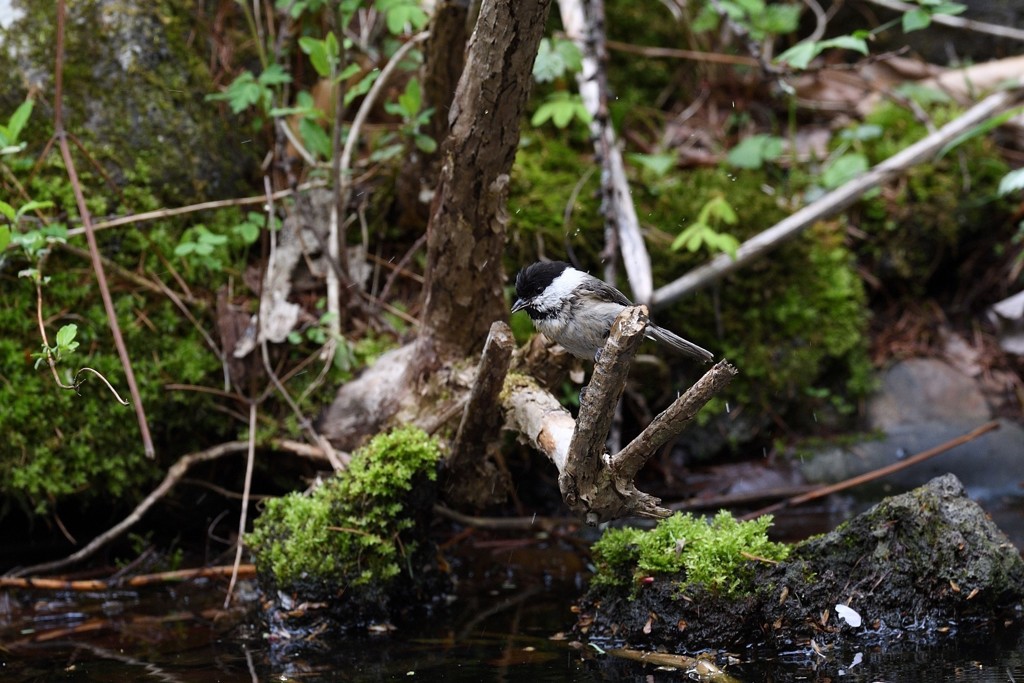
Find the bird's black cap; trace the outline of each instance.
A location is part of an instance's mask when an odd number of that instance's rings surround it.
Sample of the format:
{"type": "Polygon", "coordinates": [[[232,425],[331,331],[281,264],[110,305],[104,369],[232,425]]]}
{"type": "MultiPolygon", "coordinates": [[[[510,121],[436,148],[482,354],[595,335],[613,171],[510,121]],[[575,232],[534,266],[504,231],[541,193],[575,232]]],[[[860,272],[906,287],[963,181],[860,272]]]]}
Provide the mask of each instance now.
{"type": "MultiPolygon", "coordinates": [[[[567,269],[571,267],[568,263],[560,261],[550,261],[548,262],[538,262],[525,267],[518,272],[516,279],[516,287],[517,305],[521,302],[526,302],[539,295],[559,276],[567,269]]],[[[513,307],[514,311],[519,309],[513,307]]]]}

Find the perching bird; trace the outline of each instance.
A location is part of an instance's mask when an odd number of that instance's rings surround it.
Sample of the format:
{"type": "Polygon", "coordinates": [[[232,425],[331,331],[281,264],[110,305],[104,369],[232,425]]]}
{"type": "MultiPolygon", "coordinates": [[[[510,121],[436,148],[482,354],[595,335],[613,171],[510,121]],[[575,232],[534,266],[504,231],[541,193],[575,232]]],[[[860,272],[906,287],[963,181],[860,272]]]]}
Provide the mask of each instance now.
{"type": "MultiPolygon", "coordinates": [[[[595,359],[608,337],[614,320],[623,309],[634,304],[614,287],[564,262],[537,262],[522,269],[516,277],[516,299],[511,312],[526,310],[536,329],[577,357],[584,359],[595,359]]],[[[646,337],[666,344],[682,353],[705,362],[710,362],[715,357],[710,352],[653,323],[648,323],[645,332],[646,337]]]]}

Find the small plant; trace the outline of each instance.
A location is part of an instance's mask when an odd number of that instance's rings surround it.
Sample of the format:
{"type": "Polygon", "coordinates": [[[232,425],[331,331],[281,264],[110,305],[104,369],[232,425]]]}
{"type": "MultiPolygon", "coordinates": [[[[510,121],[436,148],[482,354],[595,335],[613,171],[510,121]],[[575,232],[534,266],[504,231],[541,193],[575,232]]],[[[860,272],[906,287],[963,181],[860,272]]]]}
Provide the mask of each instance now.
{"type": "Polygon", "coordinates": [[[575,119],[584,124],[589,124],[592,118],[579,94],[562,91],[556,91],[547,97],[540,105],[531,118],[531,125],[538,127],[549,121],[559,128],[565,128],[575,119]]]}
{"type": "Polygon", "coordinates": [[[864,152],[862,143],[880,138],[884,132],[880,126],[871,124],[865,124],[843,130],[839,135],[840,144],[827,162],[821,177],[822,185],[827,189],[834,189],[867,171],[870,165],[869,159],[864,152]]]}
{"type": "Polygon", "coordinates": [[[773,135],[757,134],[745,138],[738,144],[730,150],[727,156],[727,162],[733,167],[751,170],[762,168],[766,162],[776,161],[782,156],[783,144],[782,138],[773,135]]]}
{"type": "Polygon", "coordinates": [[[697,220],[685,229],[676,237],[671,246],[672,250],[678,250],[684,247],[693,253],[705,245],[712,250],[727,253],[735,259],[739,243],[736,237],[728,233],[720,232],[714,227],[721,223],[734,226],[738,220],[736,213],[722,195],[714,196],[701,208],[697,220]]]}
{"type": "MultiPolygon", "coordinates": [[[[572,41],[560,38],[544,39],[540,42],[538,53],[534,63],[533,76],[537,83],[559,82],[576,73],[582,68],[582,56],[578,48],[572,41]]],[[[575,119],[587,126],[592,118],[578,93],[573,93],[563,89],[556,89],[543,100],[531,118],[531,125],[538,127],[550,121],[559,129],[567,128],[575,119]]]]}

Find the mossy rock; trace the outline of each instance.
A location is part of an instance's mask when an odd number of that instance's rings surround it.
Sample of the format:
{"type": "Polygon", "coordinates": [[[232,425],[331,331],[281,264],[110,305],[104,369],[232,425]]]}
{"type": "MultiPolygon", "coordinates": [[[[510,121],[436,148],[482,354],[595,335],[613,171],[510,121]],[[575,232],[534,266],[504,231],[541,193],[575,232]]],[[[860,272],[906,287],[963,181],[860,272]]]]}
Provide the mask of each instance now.
{"type": "MultiPolygon", "coordinates": [[[[140,2],[129,0],[88,0],[67,4],[64,76],[64,126],[83,145],[85,154],[76,149],[76,164],[87,196],[109,194],[111,183],[120,193],[97,213],[118,207],[121,212],[142,211],[162,205],[186,205],[207,199],[248,195],[247,180],[258,163],[256,145],[251,144],[251,131],[225,119],[219,106],[203,101],[215,86],[192,35],[196,13],[194,3],[140,2]]],[[[24,15],[0,30],[0,44],[4,44],[0,67],[14,86],[0,93],[0,116],[4,121],[29,92],[41,92],[24,139],[29,141],[26,157],[38,155],[53,132],[52,94],[55,35],[54,3],[23,2],[24,15]]],[[[52,149],[53,171],[64,178],[58,152],[52,149]]],[[[74,207],[68,186],[66,209],[74,207]]]]}
{"type": "Polygon", "coordinates": [[[675,535],[675,547],[657,541],[657,529],[630,544],[603,540],[596,547],[600,578],[610,549],[614,551],[614,581],[595,581],[581,602],[577,630],[587,637],[643,648],[663,647],[676,652],[699,652],[710,648],[757,647],[809,647],[811,639],[819,646],[845,641],[862,643],[935,642],[951,637],[983,638],[994,632],[1023,627],[1024,565],[1019,552],[976,503],[966,497],[963,486],[953,475],[944,475],[913,491],[887,499],[829,533],[795,545],[789,555],[766,556],[748,552],[740,572],[726,570],[741,577],[744,590],[731,592],[715,586],[691,581],[686,567],[672,569],[691,538],[675,535]]]}
{"type": "MultiPolygon", "coordinates": [[[[15,276],[18,270],[28,265],[9,256],[0,268],[0,327],[6,332],[0,340],[0,406],[0,432],[6,435],[0,450],[0,494],[7,503],[0,517],[14,504],[28,512],[46,513],[57,503],[73,495],[85,503],[118,500],[130,506],[143,496],[150,483],[160,475],[160,461],[146,460],[133,407],[119,405],[98,379],[90,377],[77,392],[59,389],[45,363],[37,368],[31,354],[39,351],[41,343],[35,309],[35,289],[30,280],[15,276]]],[[[226,433],[224,415],[215,411],[210,396],[191,392],[166,392],[165,384],[211,384],[217,382],[221,365],[196,330],[164,296],[131,288],[116,277],[109,277],[119,321],[158,454],[174,457],[222,439],[226,433]]],[[[43,271],[50,279],[43,289],[43,313],[52,345],[57,328],[66,323],[77,323],[80,348],[60,364],[59,371],[66,384],[79,367],[87,366],[103,374],[126,399],[129,395],[91,268],[86,260],[64,254],[53,254],[43,271]]]]}
{"type": "Polygon", "coordinates": [[[417,428],[407,427],[374,437],[367,445],[354,453],[347,469],[330,478],[309,495],[295,493],[269,502],[246,540],[252,549],[261,585],[268,596],[278,596],[267,611],[271,630],[295,631],[310,628],[313,622],[342,631],[392,619],[421,602],[429,602],[439,583],[427,527],[436,491],[436,475],[441,453],[438,442],[417,428]],[[290,605],[302,602],[321,606],[301,614],[290,612],[290,605]]]}

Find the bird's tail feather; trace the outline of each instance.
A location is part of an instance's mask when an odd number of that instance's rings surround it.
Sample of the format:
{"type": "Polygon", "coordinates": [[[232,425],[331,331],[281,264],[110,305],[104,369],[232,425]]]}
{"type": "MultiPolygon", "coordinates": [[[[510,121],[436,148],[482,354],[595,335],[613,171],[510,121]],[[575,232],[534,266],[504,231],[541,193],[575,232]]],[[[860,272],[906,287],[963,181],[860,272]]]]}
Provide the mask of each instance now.
{"type": "Polygon", "coordinates": [[[714,355],[707,350],[665,329],[653,324],[649,324],[646,330],[646,336],[656,341],[664,343],[672,347],[682,353],[707,363],[714,359],[714,355]]]}

